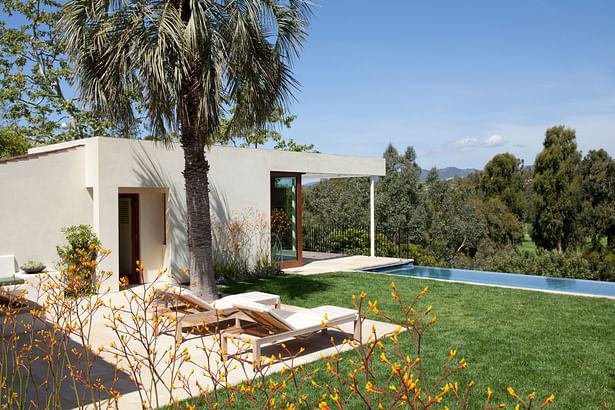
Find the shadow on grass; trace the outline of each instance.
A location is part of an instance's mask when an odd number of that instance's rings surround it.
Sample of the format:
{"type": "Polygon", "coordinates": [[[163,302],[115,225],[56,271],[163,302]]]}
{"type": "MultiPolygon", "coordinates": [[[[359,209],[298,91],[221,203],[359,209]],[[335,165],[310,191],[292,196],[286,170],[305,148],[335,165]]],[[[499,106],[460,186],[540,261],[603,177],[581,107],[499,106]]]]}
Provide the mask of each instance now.
{"type": "Polygon", "coordinates": [[[311,294],[318,293],[326,290],[329,286],[326,281],[318,278],[314,275],[310,276],[288,275],[283,275],[268,278],[237,282],[227,282],[225,287],[220,291],[231,294],[242,293],[257,289],[266,292],[276,294],[282,294],[292,299],[304,299],[311,294]]]}

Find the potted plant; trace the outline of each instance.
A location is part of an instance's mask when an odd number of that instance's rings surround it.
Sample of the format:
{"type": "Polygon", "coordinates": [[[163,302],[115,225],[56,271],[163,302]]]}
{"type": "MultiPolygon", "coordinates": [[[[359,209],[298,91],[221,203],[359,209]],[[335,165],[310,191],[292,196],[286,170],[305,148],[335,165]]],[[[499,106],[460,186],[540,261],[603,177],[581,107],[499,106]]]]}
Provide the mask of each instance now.
{"type": "Polygon", "coordinates": [[[39,262],[32,261],[28,261],[20,267],[25,272],[29,274],[33,274],[42,272],[46,267],[43,263],[39,262]]]}

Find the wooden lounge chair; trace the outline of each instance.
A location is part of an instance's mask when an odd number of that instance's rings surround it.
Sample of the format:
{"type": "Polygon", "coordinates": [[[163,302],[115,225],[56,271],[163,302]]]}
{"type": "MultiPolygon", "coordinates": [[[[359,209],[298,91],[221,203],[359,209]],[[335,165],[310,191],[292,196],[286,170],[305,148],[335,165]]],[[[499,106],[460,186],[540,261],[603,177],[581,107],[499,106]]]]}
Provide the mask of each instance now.
{"type": "Polygon", "coordinates": [[[258,303],[264,305],[269,305],[279,308],[280,304],[280,296],[262,292],[250,292],[239,294],[230,295],[211,302],[207,302],[188,289],[177,287],[172,287],[166,292],[165,304],[168,305],[169,298],[181,303],[179,305],[157,312],[157,314],[162,314],[171,312],[178,314],[175,336],[177,344],[183,342],[182,329],[185,326],[196,326],[236,318],[239,310],[233,306],[237,303],[258,303]]]}
{"type": "Polygon", "coordinates": [[[274,308],[256,303],[238,303],[233,306],[256,323],[250,323],[222,331],[222,348],[227,356],[228,349],[228,339],[233,338],[252,343],[252,360],[254,364],[260,361],[261,353],[261,347],[266,344],[274,344],[286,339],[295,338],[305,338],[319,331],[326,332],[327,328],[350,322],[354,322],[354,339],[361,341],[361,332],[359,316],[357,310],[328,305],[294,312],[274,308]]]}

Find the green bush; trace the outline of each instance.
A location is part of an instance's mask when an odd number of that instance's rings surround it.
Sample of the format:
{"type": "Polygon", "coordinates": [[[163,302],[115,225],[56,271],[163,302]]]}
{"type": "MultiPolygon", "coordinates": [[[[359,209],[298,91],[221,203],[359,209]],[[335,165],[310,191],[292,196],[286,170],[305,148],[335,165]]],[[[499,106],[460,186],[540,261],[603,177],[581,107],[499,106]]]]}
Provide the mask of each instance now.
{"type": "Polygon", "coordinates": [[[580,254],[574,251],[568,251],[561,254],[555,251],[549,251],[541,249],[537,249],[535,253],[525,250],[514,249],[516,250],[506,254],[493,257],[487,264],[486,269],[490,271],[516,273],[543,276],[583,279],[587,279],[600,280],[599,275],[592,267],[591,263],[580,254]]]}
{"type": "Polygon", "coordinates": [[[71,296],[78,296],[92,292],[94,288],[94,284],[96,266],[97,248],[101,243],[89,225],[74,225],[60,229],[64,234],[69,245],[61,246],[55,246],[60,259],[59,265],[63,272],[64,280],[72,285],[68,287],[67,293],[71,296]]]}
{"type": "Polygon", "coordinates": [[[359,228],[350,228],[340,231],[335,231],[329,235],[329,243],[333,252],[340,251],[343,253],[354,254],[354,250],[363,249],[368,249],[370,245],[369,238],[369,234],[366,230],[359,228]]]}
{"type": "Polygon", "coordinates": [[[615,281],[615,254],[602,245],[598,244],[597,246],[592,245],[586,246],[583,250],[583,256],[591,265],[600,280],[607,281],[615,281]]]}

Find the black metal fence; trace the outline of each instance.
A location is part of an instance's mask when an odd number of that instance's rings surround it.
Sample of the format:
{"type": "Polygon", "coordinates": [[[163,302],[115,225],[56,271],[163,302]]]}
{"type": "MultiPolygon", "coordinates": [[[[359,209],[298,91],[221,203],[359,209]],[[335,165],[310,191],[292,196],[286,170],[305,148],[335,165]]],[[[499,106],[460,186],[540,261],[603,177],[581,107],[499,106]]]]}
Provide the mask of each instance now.
{"type": "MultiPolygon", "coordinates": [[[[370,255],[370,231],[369,226],[345,226],[333,224],[303,224],[302,228],[303,240],[303,250],[308,251],[337,253],[355,255],[370,255]]],[[[411,258],[410,252],[413,245],[410,242],[409,227],[399,227],[387,228],[377,227],[376,236],[376,256],[385,256],[403,258],[411,258]]]]}

